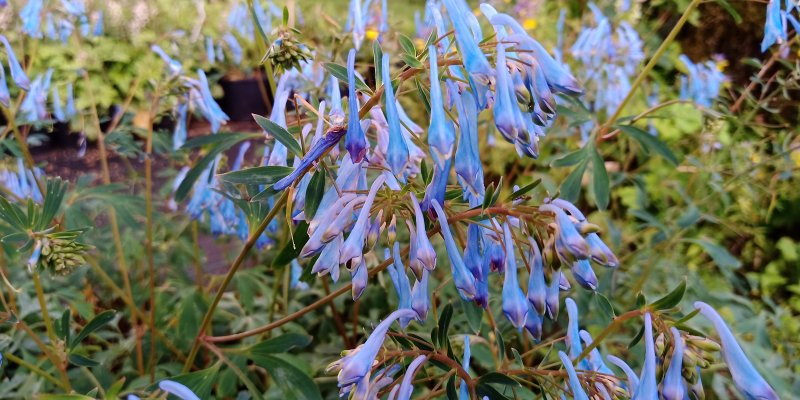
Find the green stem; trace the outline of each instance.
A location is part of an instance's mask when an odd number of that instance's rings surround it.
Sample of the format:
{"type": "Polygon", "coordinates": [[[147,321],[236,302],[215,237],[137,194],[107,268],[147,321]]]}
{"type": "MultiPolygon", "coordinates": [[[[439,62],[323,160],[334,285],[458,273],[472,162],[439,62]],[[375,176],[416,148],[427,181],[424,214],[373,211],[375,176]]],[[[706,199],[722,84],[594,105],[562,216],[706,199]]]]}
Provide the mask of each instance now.
{"type": "Polygon", "coordinates": [[[660,58],[677,35],[687,21],[692,11],[700,4],[702,0],[693,0],[683,13],[676,24],[637,77],[631,86],[629,91],[623,100],[612,115],[598,130],[597,141],[606,134],[608,130],[617,120],[627,104],[631,100],[633,95],[657,63],[660,58]]]}
{"type": "Polygon", "coordinates": [[[590,352],[594,349],[610,334],[615,330],[624,322],[632,318],[642,315],[642,310],[633,310],[621,315],[613,320],[600,334],[594,337],[591,344],[586,347],[573,361],[573,364],[576,365],[583,359],[588,356],[590,352]]]}
{"type": "Polygon", "coordinates": [[[40,368],[10,353],[6,353],[2,355],[6,359],[29,370],[51,382],[60,387],[64,390],[69,390],[63,383],[53,376],[40,368]]]}
{"type": "Polygon", "coordinates": [[[155,319],[156,309],[155,286],[155,273],[153,243],[153,201],[152,197],[153,185],[152,173],[153,131],[154,118],[156,113],[159,102],[159,88],[156,88],[148,120],[148,128],[145,149],[145,158],[144,162],[145,170],[145,198],[146,236],[145,245],[148,268],[149,280],[148,284],[149,288],[149,303],[150,309],[148,321],[151,338],[148,366],[151,385],[155,380],[156,346],[156,334],[155,319]]]}
{"type": "Polygon", "coordinates": [[[258,239],[281,208],[287,201],[289,191],[283,191],[273,207],[257,228],[253,231],[239,254],[234,261],[229,269],[212,302],[204,317],[184,366],[183,373],[188,372],[193,364],[198,352],[206,331],[210,325],[214,312],[226,290],[234,275],[243,262],[249,252],[254,246],[258,239]]]}
{"type": "Polygon", "coordinates": [[[38,272],[33,272],[33,281],[37,297],[41,310],[42,314],[42,318],[46,328],[48,336],[52,344],[56,344],[57,337],[53,329],[52,322],[47,309],[46,302],[39,274],[38,272]]]}

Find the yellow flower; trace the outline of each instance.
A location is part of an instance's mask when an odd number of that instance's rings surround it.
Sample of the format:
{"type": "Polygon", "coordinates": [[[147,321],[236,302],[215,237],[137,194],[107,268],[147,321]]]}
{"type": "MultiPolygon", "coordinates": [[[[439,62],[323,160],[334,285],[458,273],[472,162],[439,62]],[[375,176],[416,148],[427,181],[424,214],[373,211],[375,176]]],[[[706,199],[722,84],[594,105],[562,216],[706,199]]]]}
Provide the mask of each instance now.
{"type": "Polygon", "coordinates": [[[536,29],[536,28],[538,24],[536,19],[532,18],[528,18],[523,21],[523,28],[527,30],[531,30],[536,29]]]}
{"type": "Polygon", "coordinates": [[[378,31],[372,28],[366,30],[366,34],[365,35],[366,39],[371,40],[376,40],[378,37],[378,31]]]}
{"type": "Polygon", "coordinates": [[[716,63],[716,67],[720,72],[724,72],[724,71],[727,67],[729,64],[728,60],[722,60],[716,63]]]}

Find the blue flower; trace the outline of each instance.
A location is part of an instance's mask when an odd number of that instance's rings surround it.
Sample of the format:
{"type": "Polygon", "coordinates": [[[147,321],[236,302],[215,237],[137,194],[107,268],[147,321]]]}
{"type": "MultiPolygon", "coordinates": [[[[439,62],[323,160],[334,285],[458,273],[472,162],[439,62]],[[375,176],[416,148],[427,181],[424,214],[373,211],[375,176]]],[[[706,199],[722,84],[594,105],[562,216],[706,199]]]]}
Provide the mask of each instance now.
{"type": "Polygon", "coordinates": [[[711,322],[720,337],[721,345],[721,353],[729,369],[733,381],[736,386],[748,399],[769,400],[778,399],[779,397],[767,382],[751,363],[742,349],[734,336],[720,315],[708,304],[701,302],[694,302],[695,308],[699,310],[702,315],[711,322]]]}
{"type": "Polygon", "coordinates": [[[464,198],[476,203],[482,203],[485,193],[483,169],[479,154],[478,137],[478,126],[477,121],[478,111],[474,96],[471,92],[464,90],[455,102],[458,114],[460,136],[455,155],[455,170],[464,191],[464,198]]]}
{"type": "Polygon", "coordinates": [[[474,16],[466,7],[464,3],[460,4],[455,0],[443,0],[455,32],[455,36],[464,66],[469,75],[469,80],[476,94],[476,98],[479,108],[483,108],[486,103],[486,88],[492,81],[492,69],[478,42],[482,40],[479,26],[474,16]]]}
{"type": "Polygon", "coordinates": [[[187,136],[188,114],[188,105],[186,102],[182,102],[177,106],[176,115],[176,124],[174,129],[173,138],[173,150],[178,150],[186,142],[187,136]]]}
{"type": "Polygon", "coordinates": [[[437,59],[435,47],[429,46],[430,72],[430,98],[431,116],[428,134],[428,143],[430,147],[431,154],[438,169],[444,169],[447,162],[452,158],[455,141],[455,135],[452,123],[445,115],[442,97],[442,91],[439,79],[437,59]]]}
{"type": "Polygon", "coordinates": [[[361,256],[356,267],[351,267],[352,295],[354,301],[358,299],[363,293],[368,283],[368,273],[365,261],[361,256]]]}
{"type": "Polygon", "coordinates": [[[429,274],[428,270],[423,270],[421,279],[415,281],[411,291],[411,307],[416,313],[418,321],[424,322],[427,318],[427,314],[430,308],[430,300],[428,292],[428,286],[429,274]]]}
{"type": "Polygon", "coordinates": [[[299,164],[294,171],[274,184],[273,188],[279,191],[284,189],[290,185],[299,177],[305,174],[310,167],[314,164],[329,150],[338,144],[341,139],[345,134],[345,131],[341,129],[335,129],[326,132],[322,139],[316,142],[303,157],[299,164]]]}
{"type": "Polygon", "coordinates": [[[516,258],[514,255],[514,244],[508,222],[503,224],[506,258],[506,267],[504,273],[504,281],[502,291],[502,308],[506,317],[514,327],[521,331],[525,324],[529,306],[524,293],[519,285],[516,258]]]}
{"type": "MultiPolygon", "coordinates": [[[[393,262],[388,266],[388,271],[393,283],[393,285],[398,296],[399,302],[398,309],[407,309],[412,308],[411,289],[409,280],[402,262],[400,251],[400,246],[399,242],[395,242],[393,246],[392,253],[393,262]]],[[[401,328],[405,329],[411,319],[412,318],[401,318],[400,321],[401,328]]],[[[388,248],[386,251],[388,257],[388,248]]]]}
{"type": "Polygon", "coordinates": [[[645,344],[645,362],[639,379],[639,383],[633,393],[632,400],[645,400],[658,399],[658,394],[656,376],[656,361],[652,328],[652,318],[650,313],[646,313],[644,317],[644,336],[643,340],[645,344]]]}
{"type": "Polygon", "coordinates": [[[764,37],[761,44],[761,51],[764,52],[776,42],[780,44],[787,40],[787,36],[786,27],[781,8],[781,0],[770,0],[767,6],[764,33],[764,37]]]}
{"type": "Polygon", "coordinates": [[[157,54],[168,66],[172,75],[179,75],[182,70],[182,64],[168,55],[166,53],[160,46],[153,44],[150,49],[157,54]]]}
{"type": "Polygon", "coordinates": [[[13,81],[19,88],[27,91],[30,90],[30,81],[18,60],[10,43],[4,35],[0,35],[0,41],[2,41],[6,49],[10,73],[13,81]]]}
{"type": "MultiPolygon", "coordinates": [[[[464,370],[468,372],[470,367],[471,350],[469,336],[464,334],[463,339],[464,352],[462,358],[462,363],[461,365],[464,370]]],[[[460,382],[458,400],[470,400],[468,389],[466,382],[462,379],[460,382]]]]}
{"type": "Polygon", "coordinates": [[[530,333],[532,337],[537,343],[541,340],[542,336],[542,328],[543,320],[541,315],[536,312],[530,304],[528,304],[528,312],[526,318],[525,325],[525,329],[530,333]]]}
{"type": "Polygon", "coordinates": [[[29,0],[27,4],[23,8],[20,13],[20,17],[23,23],[22,32],[33,38],[41,38],[42,34],[40,30],[41,18],[41,13],[44,6],[44,0],[29,0]]]}
{"type": "Polygon", "coordinates": [[[366,138],[360,123],[358,99],[357,100],[355,77],[355,63],[356,49],[351,49],[348,55],[348,61],[347,65],[348,75],[348,89],[349,115],[348,126],[345,141],[345,147],[348,151],[352,160],[357,163],[363,161],[367,148],[366,138]]]}
{"type": "Polygon", "coordinates": [[[484,262],[484,258],[481,254],[481,250],[483,243],[482,227],[476,224],[470,224],[467,229],[467,242],[469,245],[465,246],[464,255],[463,259],[467,268],[475,279],[475,283],[477,291],[474,301],[479,305],[484,308],[488,307],[488,280],[489,268],[483,268],[488,265],[484,262]]]}
{"type": "Polygon", "coordinates": [[[385,178],[382,174],[376,178],[371,187],[369,193],[356,222],[348,237],[345,241],[340,251],[339,264],[345,264],[354,260],[354,265],[362,258],[366,229],[372,204],[379,189],[384,185],[385,178]]]}
{"type": "Polygon", "coordinates": [[[179,398],[183,400],[201,400],[194,392],[192,392],[189,388],[182,384],[175,381],[169,380],[161,380],[158,385],[160,389],[179,398]]]}
{"type": "Polygon", "coordinates": [[[578,400],[589,400],[589,398],[582,387],[580,380],[573,366],[569,356],[562,351],[559,351],[558,355],[564,367],[568,374],[569,380],[569,384],[572,394],[573,399],[578,400]]]}
{"type": "Polygon", "coordinates": [[[388,122],[389,138],[387,160],[392,171],[398,178],[403,179],[403,172],[409,161],[409,150],[402,132],[394,91],[391,83],[389,55],[384,52],[382,62],[382,78],[384,86],[384,96],[387,124],[388,122]]]}
{"type": "Polygon", "coordinates": [[[10,107],[10,94],[5,75],[4,67],[0,64],[0,104],[7,108],[10,107]]]}
{"type": "Polygon", "coordinates": [[[711,107],[713,102],[718,96],[723,83],[728,79],[720,70],[714,61],[708,61],[704,63],[693,63],[685,54],[678,57],[688,70],[687,76],[681,76],[680,98],[685,100],[690,99],[704,107],[711,107]]]}
{"type": "MultiPolygon", "coordinates": [[[[586,359],[586,367],[593,371],[597,371],[601,373],[610,375],[614,375],[612,371],[607,366],[603,360],[599,351],[595,346],[590,352],[586,359]]],[[[590,333],[582,329],[579,333],[580,337],[583,342],[587,347],[592,345],[593,341],[590,333]]]]}
{"type": "Polygon", "coordinates": [[[683,400],[686,395],[686,389],[682,373],[682,364],[685,346],[684,341],[680,333],[676,328],[672,327],[670,330],[673,338],[673,350],[669,366],[663,380],[662,385],[661,394],[664,400],[683,400]]]}
{"type": "Polygon", "coordinates": [[[586,289],[593,291],[597,289],[598,282],[597,278],[588,260],[586,258],[581,260],[577,260],[572,263],[571,270],[573,276],[578,283],[580,285],[586,289]]]}
{"type": "Polygon", "coordinates": [[[374,330],[365,343],[348,352],[344,357],[332,363],[327,367],[326,371],[339,371],[337,378],[339,387],[344,387],[356,383],[369,373],[375,360],[376,356],[380,350],[390,327],[393,322],[403,317],[415,317],[415,311],[408,309],[394,311],[383,321],[374,330]]]}
{"type": "Polygon", "coordinates": [[[557,270],[552,272],[551,280],[547,288],[546,307],[546,312],[550,319],[554,320],[558,317],[559,309],[560,290],[559,286],[561,278],[563,274],[560,270],[557,270]]]}
{"type": "Polygon", "coordinates": [[[545,204],[539,207],[539,210],[554,213],[557,230],[555,242],[556,251],[563,264],[567,264],[574,260],[580,260],[587,259],[590,254],[588,245],[585,240],[580,234],[572,221],[561,208],[549,204],[545,204]]]}
{"type": "Polygon", "coordinates": [[[462,298],[466,300],[473,300],[476,295],[475,279],[468,271],[461,257],[461,251],[456,244],[450,231],[446,214],[437,201],[432,201],[432,207],[436,214],[440,225],[442,238],[443,237],[450,261],[453,280],[462,298]]]}
{"type": "MultiPolygon", "coordinates": [[[[415,218],[415,229],[412,235],[414,254],[415,257],[409,257],[409,263],[411,267],[418,279],[422,276],[422,269],[429,271],[435,270],[436,264],[436,253],[426,232],[424,219],[422,211],[415,195],[411,192],[409,195],[412,206],[414,210],[415,218]]],[[[409,231],[412,232],[411,226],[409,223],[409,231]]]]}
{"type": "Polygon", "coordinates": [[[608,361],[623,370],[626,375],[628,382],[628,393],[631,394],[635,392],[639,384],[639,378],[636,374],[624,361],[617,357],[612,355],[607,355],[606,357],[608,361]]]}
{"type": "Polygon", "coordinates": [[[238,41],[235,36],[230,33],[226,33],[228,34],[223,35],[222,39],[227,45],[233,57],[234,64],[240,64],[242,60],[242,55],[243,51],[238,41]]]}
{"type": "Polygon", "coordinates": [[[447,186],[447,180],[448,180],[451,167],[451,161],[448,159],[442,168],[435,164],[433,174],[431,181],[426,188],[421,206],[423,210],[427,211],[428,213],[432,213],[431,208],[431,204],[435,201],[443,204],[447,186]]]}
{"type": "Polygon", "coordinates": [[[302,276],[303,270],[298,261],[295,259],[291,261],[290,282],[290,288],[296,290],[304,291],[309,289],[308,283],[300,281],[300,277],[302,276]]]}
{"type": "Polygon", "coordinates": [[[591,233],[587,234],[585,238],[587,244],[588,244],[592,260],[599,264],[613,268],[619,267],[619,262],[616,256],[600,238],[598,234],[592,231],[591,233]]]}
{"type": "Polygon", "coordinates": [[[527,298],[535,311],[541,316],[545,313],[546,306],[547,288],[545,280],[543,261],[541,253],[536,242],[531,238],[529,241],[531,248],[530,267],[531,269],[529,277],[527,298]]]}
{"type": "Polygon", "coordinates": [[[404,376],[399,389],[395,398],[397,400],[410,400],[413,389],[412,382],[417,371],[422,364],[426,362],[428,357],[425,355],[419,355],[409,365],[404,376]]]}
{"type": "Polygon", "coordinates": [[[362,6],[360,0],[351,0],[350,5],[348,23],[346,30],[352,30],[355,49],[359,49],[365,36],[365,25],[364,10],[362,10],[362,6]]]}
{"type": "MultiPolygon", "coordinates": [[[[568,353],[571,359],[577,359],[581,353],[582,349],[578,323],[579,323],[579,317],[577,305],[572,299],[568,297],[565,300],[568,316],[568,325],[565,342],[568,350],[568,353]]],[[[579,366],[583,367],[588,366],[585,360],[581,360],[579,366]]]]}
{"type": "Polygon", "coordinates": [[[334,282],[338,281],[339,273],[339,252],[343,239],[343,235],[341,234],[323,248],[313,267],[311,272],[315,273],[319,276],[330,274],[332,279],[334,282]]]}

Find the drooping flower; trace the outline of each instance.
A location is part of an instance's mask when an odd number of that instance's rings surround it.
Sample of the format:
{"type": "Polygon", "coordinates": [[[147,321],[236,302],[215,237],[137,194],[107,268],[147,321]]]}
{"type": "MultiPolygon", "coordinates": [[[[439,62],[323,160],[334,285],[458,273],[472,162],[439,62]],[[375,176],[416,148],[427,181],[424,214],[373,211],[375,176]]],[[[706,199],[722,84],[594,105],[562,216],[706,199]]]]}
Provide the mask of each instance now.
{"type": "Polygon", "coordinates": [[[29,0],[20,13],[20,17],[23,23],[22,28],[22,32],[33,38],[42,38],[42,33],[40,29],[41,21],[41,15],[44,5],[44,0],[29,0]]]}
{"type": "Polygon", "coordinates": [[[397,400],[410,400],[413,389],[412,381],[421,365],[427,361],[428,356],[424,355],[419,355],[409,365],[404,376],[399,389],[395,398],[397,400]]]}
{"type": "Polygon", "coordinates": [[[769,0],[766,11],[766,16],[764,32],[764,37],[761,44],[761,51],[764,52],[770,47],[776,43],[781,44],[787,40],[786,26],[781,7],[782,0],[769,0]]]}
{"type": "Polygon", "coordinates": [[[181,73],[182,69],[182,64],[178,61],[169,56],[160,46],[153,44],[150,49],[157,54],[167,65],[172,75],[177,75],[181,73]]]}
{"type": "Polygon", "coordinates": [[[413,193],[409,193],[410,199],[415,215],[415,230],[413,239],[414,243],[413,248],[415,249],[414,253],[415,257],[409,257],[409,263],[418,280],[422,275],[422,269],[430,271],[434,270],[436,266],[436,253],[427,235],[423,214],[417,199],[413,193]]]}
{"type": "Polygon", "coordinates": [[[455,171],[464,190],[464,198],[477,203],[482,202],[485,192],[483,170],[479,154],[478,139],[478,126],[477,121],[478,111],[474,96],[471,92],[464,90],[456,100],[456,106],[458,113],[459,128],[460,134],[459,143],[455,155],[455,171]]]}
{"type": "Polygon", "coordinates": [[[508,222],[503,224],[505,248],[506,252],[506,267],[504,273],[504,281],[502,291],[502,308],[505,315],[512,325],[521,331],[525,324],[529,307],[525,295],[519,285],[516,258],[514,255],[514,244],[508,222]]]}
{"type": "Polygon", "coordinates": [[[466,300],[473,300],[476,294],[475,279],[468,271],[461,257],[461,252],[454,240],[450,231],[447,216],[437,201],[432,201],[432,207],[436,214],[440,225],[441,231],[451,264],[451,269],[454,282],[461,296],[466,300]]]}
{"type": "MultiPolygon", "coordinates": [[[[463,335],[463,340],[464,352],[462,358],[462,369],[468,372],[470,367],[471,350],[469,336],[467,335],[463,335]]],[[[458,400],[470,400],[468,389],[466,382],[462,379],[460,382],[459,391],[459,395],[458,400]]]]}
{"type": "MultiPolygon", "coordinates": [[[[590,370],[599,372],[610,375],[614,375],[612,371],[607,366],[603,360],[599,350],[595,346],[590,352],[586,359],[586,365],[590,370]]],[[[592,336],[586,330],[581,330],[579,333],[580,337],[583,342],[587,347],[592,345],[593,341],[592,336]]]]}
{"type": "Polygon", "coordinates": [[[30,90],[30,81],[18,60],[9,41],[4,35],[0,34],[0,38],[6,49],[10,73],[13,81],[19,88],[27,91],[30,90]]]}
{"type": "Polygon", "coordinates": [[[381,175],[376,178],[371,187],[366,200],[362,207],[357,220],[347,239],[345,241],[340,251],[339,264],[345,264],[355,259],[356,264],[362,257],[366,230],[369,219],[369,215],[371,211],[372,204],[378,191],[383,185],[385,181],[385,176],[381,175]]]}
{"type": "Polygon", "coordinates": [[[727,79],[715,61],[710,60],[703,63],[693,63],[685,54],[678,57],[688,70],[688,74],[681,76],[680,98],[686,100],[692,100],[699,105],[705,107],[711,107],[713,102],[718,96],[722,85],[727,79]]]}
{"type": "Polygon", "coordinates": [[[430,95],[431,117],[428,133],[428,142],[434,162],[439,169],[444,169],[447,162],[452,158],[455,141],[455,136],[452,122],[446,118],[444,110],[444,104],[442,98],[442,91],[439,79],[437,59],[435,47],[429,46],[430,72],[430,95]]]}
{"type": "Polygon", "coordinates": [[[158,385],[160,389],[179,398],[183,400],[200,400],[200,398],[186,386],[178,382],[170,380],[161,380],[158,385]]]}
{"type": "Polygon", "coordinates": [[[176,124],[174,129],[173,138],[173,150],[178,150],[185,143],[187,138],[188,112],[188,106],[187,102],[182,102],[177,106],[176,115],[176,124]]]}
{"type": "Polygon", "coordinates": [[[543,260],[542,256],[536,241],[531,238],[529,242],[531,249],[530,265],[531,269],[529,277],[527,298],[535,311],[540,315],[544,315],[546,307],[547,288],[545,280],[543,260]]]}
{"type": "Polygon", "coordinates": [[[576,400],[589,400],[589,398],[582,387],[580,380],[569,356],[562,351],[559,351],[558,355],[562,363],[568,374],[569,381],[569,385],[572,393],[573,398],[576,400]]]}
{"type": "Polygon", "coordinates": [[[650,313],[644,314],[644,336],[643,340],[645,345],[645,358],[644,367],[639,378],[639,383],[633,393],[632,400],[649,400],[658,398],[658,394],[656,376],[656,361],[652,329],[652,318],[650,313]]]}
{"type": "Polygon", "coordinates": [[[586,258],[581,260],[577,260],[572,263],[571,270],[573,276],[578,283],[578,284],[588,290],[594,291],[597,289],[598,281],[596,276],[588,260],[586,258]]]}
{"type": "Polygon", "coordinates": [[[342,358],[332,363],[327,367],[327,371],[339,371],[337,379],[340,388],[356,383],[366,375],[371,369],[376,356],[382,346],[391,324],[395,321],[403,317],[415,317],[415,311],[408,309],[402,309],[393,312],[375,328],[365,343],[351,350],[342,358]]]}
{"type": "Polygon", "coordinates": [[[621,359],[615,356],[611,355],[607,355],[606,357],[608,361],[623,370],[627,378],[628,382],[628,392],[631,393],[635,392],[639,384],[639,378],[633,370],[621,359]]]}
{"type": "Polygon", "coordinates": [[[368,283],[368,273],[365,261],[361,256],[356,267],[351,267],[352,296],[354,301],[358,299],[363,293],[368,283]]]}
{"type": "Polygon", "coordinates": [[[5,75],[4,67],[0,63],[0,104],[7,108],[10,107],[10,94],[5,75]]]}
{"type": "Polygon", "coordinates": [[[382,62],[382,78],[384,85],[384,94],[387,124],[388,122],[389,140],[387,154],[387,160],[392,171],[399,179],[403,180],[403,172],[409,161],[409,150],[402,132],[394,91],[391,83],[389,55],[384,52],[382,62]]]}
{"type": "Polygon", "coordinates": [[[345,139],[345,147],[349,153],[352,160],[356,163],[361,162],[364,158],[367,148],[367,143],[365,135],[360,124],[359,107],[356,91],[355,74],[355,63],[356,49],[351,49],[348,55],[348,62],[347,66],[348,74],[348,89],[349,117],[347,131],[345,139]]]}
{"type": "Polygon", "coordinates": [[[428,285],[429,273],[427,269],[423,269],[421,279],[416,280],[411,291],[412,303],[411,307],[416,313],[418,320],[422,322],[426,321],[427,314],[430,308],[430,300],[428,292],[428,285]]]}
{"type": "Polygon", "coordinates": [[[661,394],[664,400],[683,400],[686,395],[686,389],[682,373],[682,364],[685,346],[684,341],[680,333],[676,328],[672,327],[670,330],[673,338],[673,350],[671,359],[667,371],[664,376],[662,384],[661,394]]]}
{"type": "Polygon", "coordinates": [[[777,394],[751,363],[742,349],[731,331],[720,315],[708,304],[701,302],[694,302],[695,308],[699,310],[702,315],[711,322],[720,337],[721,343],[721,353],[729,369],[733,381],[737,388],[749,399],[770,400],[776,400],[779,398],[777,394]]]}
{"type": "Polygon", "coordinates": [[[482,39],[477,22],[473,14],[465,7],[465,3],[454,0],[442,0],[444,4],[453,27],[458,48],[463,60],[464,66],[469,75],[469,80],[476,94],[476,100],[480,109],[484,108],[486,104],[486,88],[494,81],[491,67],[479,44],[482,39]]]}
{"type": "MultiPolygon", "coordinates": [[[[578,324],[579,322],[579,317],[577,305],[572,299],[568,297],[565,300],[568,316],[568,325],[565,343],[567,347],[569,356],[571,359],[575,359],[581,354],[582,350],[578,324]]],[[[584,360],[581,360],[581,366],[586,365],[584,360]]]]}
{"type": "MultiPolygon", "coordinates": [[[[392,251],[393,262],[388,266],[388,271],[399,300],[398,309],[408,309],[412,308],[411,289],[409,280],[402,262],[400,251],[400,246],[399,242],[395,242],[392,251]]],[[[401,328],[405,329],[412,318],[401,318],[400,321],[401,328]]],[[[388,248],[386,252],[388,256],[388,248]]]]}

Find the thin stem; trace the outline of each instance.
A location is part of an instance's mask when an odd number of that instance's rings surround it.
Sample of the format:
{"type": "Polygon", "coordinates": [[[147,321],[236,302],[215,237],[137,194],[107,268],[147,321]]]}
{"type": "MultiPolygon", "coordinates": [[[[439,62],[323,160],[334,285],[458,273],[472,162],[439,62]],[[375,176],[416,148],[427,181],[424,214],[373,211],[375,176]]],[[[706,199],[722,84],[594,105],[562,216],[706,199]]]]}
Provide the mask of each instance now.
{"type": "Polygon", "coordinates": [[[151,385],[155,380],[156,345],[154,345],[155,341],[155,319],[156,309],[155,286],[155,272],[153,242],[153,201],[152,197],[153,185],[152,173],[153,129],[154,118],[156,113],[159,102],[159,88],[156,88],[149,115],[147,135],[145,147],[145,157],[144,161],[145,173],[145,204],[146,234],[145,247],[149,278],[149,317],[148,321],[151,335],[151,342],[148,366],[151,385]]]}
{"type": "Polygon", "coordinates": [[[576,365],[583,359],[594,349],[610,334],[620,326],[624,322],[628,320],[642,315],[642,310],[637,309],[628,312],[617,317],[598,335],[594,337],[591,344],[586,347],[573,361],[573,365],[576,365]]]}
{"type": "Polygon", "coordinates": [[[260,236],[287,200],[288,195],[288,191],[284,191],[268,214],[254,232],[252,232],[243,248],[230,267],[211,304],[204,317],[184,366],[183,372],[188,372],[193,364],[198,352],[202,340],[204,340],[206,330],[210,325],[214,312],[220,301],[227,287],[234,275],[245,259],[249,250],[253,247],[260,236]]]}
{"type": "Polygon", "coordinates": [[[60,387],[67,392],[69,389],[63,383],[53,376],[40,368],[10,353],[6,353],[2,356],[11,362],[12,362],[33,372],[60,387]]]}
{"type": "Polygon", "coordinates": [[[626,96],[608,120],[599,128],[597,138],[598,142],[606,134],[608,130],[617,120],[627,104],[632,98],[637,89],[644,81],[668,47],[672,42],[687,21],[692,11],[700,4],[702,0],[692,0],[676,24],[658,48],[654,54],[636,78],[626,96]]]}
{"type": "Polygon", "coordinates": [[[197,285],[199,294],[203,294],[204,290],[203,281],[204,281],[203,272],[203,268],[200,253],[201,251],[199,243],[199,224],[197,220],[191,222],[191,232],[194,249],[194,258],[195,278],[197,285]]]}
{"type": "Polygon", "coordinates": [[[45,325],[49,339],[54,344],[56,343],[57,337],[53,329],[52,322],[47,309],[46,302],[40,278],[38,271],[33,273],[33,281],[37,297],[40,307],[43,321],[45,325]]]}

